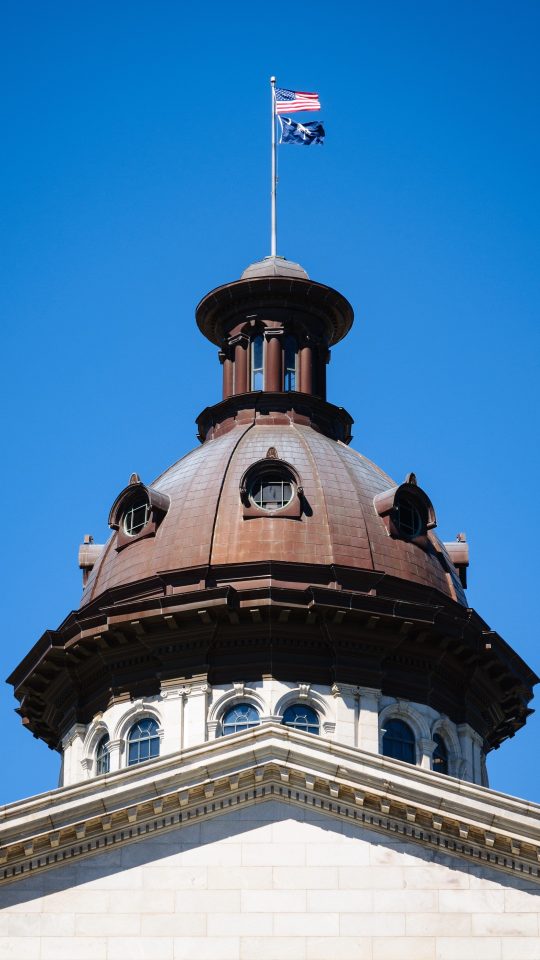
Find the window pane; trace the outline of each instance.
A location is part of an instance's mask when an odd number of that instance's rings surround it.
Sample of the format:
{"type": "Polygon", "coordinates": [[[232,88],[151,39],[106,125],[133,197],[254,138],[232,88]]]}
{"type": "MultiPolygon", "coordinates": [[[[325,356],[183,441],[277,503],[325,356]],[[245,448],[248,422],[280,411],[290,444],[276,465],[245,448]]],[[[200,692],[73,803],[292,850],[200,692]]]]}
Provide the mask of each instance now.
{"type": "Polygon", "coordinates": [[[439,773],[448,774],[448,753],[446,745],[443,739],[439,734],[435,734],[433,738],[436,745],[433,755],[433,769],[439,773]]]}
{"type": "Polygon", "coordinates": [[[159,756],[159,730],[156,721],[151,718],[144,718],[133,725],[128,734],[128,766],[148,760],[149,758],[159,756]]]}
{"type": "Polygon", "coordinates": [[[317,713],[308,705],[295,704],[289,707],[284,711],[282,723],[295,729],[317,734],[319,733],[319,719],[317,713]]]}
{"type": "Polygon", "coordinates": [[[254,370],[252,378],[252,390],[263,390],[264,385],[263,380],[263,370],[254,370]]]}
{"type": "Polygon", "coordinates": [[[254,369],[262,368],[263,364],[263,336],[257,336],[253,342],[253,365],[254,369]]]}
{"type": "Polygon", "coordinates": [[[410,501],[401,497],[397,505],[397,524],[400,534],[406,537],[414,537],[420,535],[425,529],[425,522],[418,508],[410,501]]]}
{"type": "Polygon", "coordinates": [[[236,705],[228,710],[223,716],[222,725],[223,735],[226,735],[248,729],[255,726],[259,725],[260,719],[258,711],[250,704],[242,703],[236,705]]]}
{"type": "Polygon", "coordinates": [[[285,391],[296,390],[296,373],[297,351],[297,342],[295,338],[288,335],[285,339],[284,364],[284,387],[285,391]]]}
{"type": "Polygon", "coordinates": [[[391,719],[386,722],[383,738],[383,755],[414,764],[416,761],[416,754],[414,733],[408,725],[399,719],[391,719]]]}
{"type": "Polygon", "coordinates": [[[294,391],[296,388],[296,378],[295,371],[285,370],[285,376],[284,387],[285,391],[294,391]]]}
{"type": "Polygon", "coordinates": [[[264,509],[271,510],[275,510],[280,509],[288,504],[292,500],[293,494],[293,489],[292,485],[289,481],[270,478],[262,478],[255,481],[250,492],[250,497],[256,505],[264,509]]]}
{"type": "Polygon", "coordinates": [[[134,536],[143,529],[147,522],[149,517],[149,503],[145,500],[133,503],[131,507],[125,512],[123,524],[125,532],[129,535],[134,536]]]}
{"type": "Polygon", "coordinates": [[[102,775],[108,773],[110,768],[110,758],[108,746],[109,744],[109,736],[105,734],[99,742],[96,751],[96,775],[102,775]]]}

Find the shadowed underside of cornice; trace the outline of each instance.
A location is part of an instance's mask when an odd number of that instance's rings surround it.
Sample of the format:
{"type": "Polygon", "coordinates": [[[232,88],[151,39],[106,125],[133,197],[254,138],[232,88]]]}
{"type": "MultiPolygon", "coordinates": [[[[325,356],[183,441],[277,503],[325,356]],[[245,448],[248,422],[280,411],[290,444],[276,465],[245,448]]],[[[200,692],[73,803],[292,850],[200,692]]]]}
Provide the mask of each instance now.
{"type": "Polygon", "coordinates": [[[160,832],[226,813],[235,808],[275,798],[325,812],[330,816],[446,854],[540,882],[540,806],[429,771],[271,723],[258,727],[68,788],[63,788],[0,808],[0,882],[8,882],[160,832]]]}

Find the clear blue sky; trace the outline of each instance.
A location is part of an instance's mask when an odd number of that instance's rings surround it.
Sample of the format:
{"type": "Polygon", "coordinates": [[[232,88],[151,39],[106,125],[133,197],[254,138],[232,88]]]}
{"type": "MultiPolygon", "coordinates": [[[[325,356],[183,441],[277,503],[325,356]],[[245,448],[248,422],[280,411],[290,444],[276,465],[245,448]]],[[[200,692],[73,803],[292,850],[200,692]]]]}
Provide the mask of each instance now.
{"type": "MultiPolygon", "coordinates": [[[[4,604],[0,672],[5,678],[46,628],[55,628],[81,598],[76,548],[86,532],[103,541],[109,507],[134,470],[148,481],[195,444],[194,417],[220,394],[220,372],[215,349],[200,337],[193,320],[194,304],[212,287],[237,277],[248,263],[268,253],[269,124],[267,79],[274,72],[283,86],[320,91],[328,138],[323,148],[282,147],[279,253],[303,263],[310,275],[341,290],[354,305],[357,320],[349,339],[333,351],[328,396],[355,417],[354,445],[400,480],[412,469],[435,503],[443,540],[465,530],[471,545],[469,602],[539,673],[537,528],[539,285],[539,6],[536,1],[300,3],[293,5],[154,2],[20,2],[3,4],[0,43],[2,102],[0,308],[3,322],[3,566],[4,604]]],[[[1,696],[4,759],[0,803],[56,785],[58,758],[21,728],[8,686],[1,696]]],[[[540,801],[538,758],[539,719],[534,716],[524,731],[489,758],[492,787],[540,801]]]]}

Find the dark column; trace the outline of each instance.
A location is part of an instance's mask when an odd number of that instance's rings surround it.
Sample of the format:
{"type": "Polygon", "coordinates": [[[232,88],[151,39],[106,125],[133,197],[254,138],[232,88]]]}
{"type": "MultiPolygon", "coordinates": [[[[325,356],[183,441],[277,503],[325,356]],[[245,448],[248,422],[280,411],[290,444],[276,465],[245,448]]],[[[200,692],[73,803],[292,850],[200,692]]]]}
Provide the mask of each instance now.
{"type": "Polygon", "coordinates": [[[235,346],[235,374],[234,393],[237,394],[248,392],[248,351],[249,341],[242,337],[242,339],[237,340],[235,346]]]}
{"type": "Polygon", "coordinates": [[[305,344],[300,348],[299,355],[299,390],[304,393],[309,394],[313,394],[313,350],[311,344],[305,344]]]}
{"type": "Polygon", "coordinates": [[[234,365],[231,359],[227,356],[225,356],[223,362],[223,399],[230,397],[233,393],[233,385],[234,365]]]}
{"type": "Polygon", "coordinates": [[[317,383],[317,395],[324,400],[326,399],[326,366],[330,358],[330,351],[322,345],[318,351],[318,361],[317,368],[318,372],[317,383]]]}
{"type": "Polygon", "coordinates": [[[279,392],[283,390],[282,355],[282,344],[280,336],[276,335],[267,335],[266,363],[265,376],[265,391],[279,392]]]}

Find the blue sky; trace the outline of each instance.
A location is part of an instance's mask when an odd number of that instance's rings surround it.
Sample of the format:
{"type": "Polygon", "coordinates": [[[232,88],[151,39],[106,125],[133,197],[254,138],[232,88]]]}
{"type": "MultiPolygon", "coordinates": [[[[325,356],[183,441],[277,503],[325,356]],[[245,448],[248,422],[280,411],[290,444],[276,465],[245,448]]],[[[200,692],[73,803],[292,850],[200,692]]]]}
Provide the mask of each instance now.
{"type": "MultiPolygon", "coordinates": [[[[246,264],[268,253],[269,189],[268,77],[274,72],[281,86],[319,91],[328,135],[324,148],[283,147],[280,152],[279,253],[302,263],[313,278],[342,290],[356,309],[356,322],[348,340],[333,351],[328,396],[355,416],[354,445],[400,481],[412,469],[434,503],[443,540],[466,530],[471,548],[469,603],[540,673],[536,609],[538,533],[536,524],[539,304],[539,5],[535,2],[296,3],[293,8],[246,3],[191,5],[169,2],[21,3],[3,5],[0,39],[2,98],[0,309],[4,321],[3,536],[4,629],[0,657],[3,678],[47,628],[55,628],[80,599],[77,547],[86,532],[103,541],[109,507],[134,470],[148,481],[195,444],[194,417],[220,395],[220,372],[215,349],[200,337],[193,320],[194,305],[212,287],[239,276],[246,264]]],[[[8,686],[0,698],[5,761],[0,803],[51,788],[57,781],[58,758],[21,728],[8,686]]],[[[540,721],[534,716],[525,730],[488,759],[493,788],[540,801],[537,758],[540,721]]]]}

